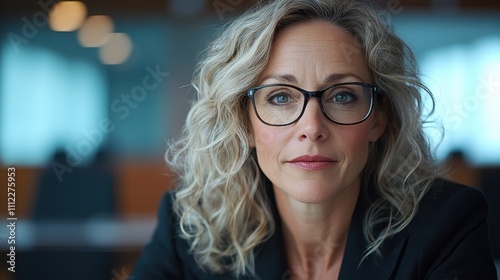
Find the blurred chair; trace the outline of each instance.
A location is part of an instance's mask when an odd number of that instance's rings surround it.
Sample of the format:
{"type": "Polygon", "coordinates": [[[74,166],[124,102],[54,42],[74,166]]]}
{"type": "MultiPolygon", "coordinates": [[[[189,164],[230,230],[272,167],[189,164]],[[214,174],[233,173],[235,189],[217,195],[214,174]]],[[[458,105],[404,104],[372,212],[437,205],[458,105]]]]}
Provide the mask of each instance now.
{"type": "Polygon", "coordinates": [[[480,175],[478,169],[472,166],[467,159],[463,151],[459,150],[453,150],[446,159],[445,164],[448,179],[473,187],[479,187],[480,182],[480,175]]]}
{"type": "Polygon", "coordinates": [[[74,221],[84,221],[92,218],[101,217],[112,217],[115,213],[115,201],[114,178],[107,163],[107,157],[104,151],[99,151],[90,166],[72,168],[66,164],[66,155],[62,152],[57,152],[54,161],[63,164],[72,169],[71,173],[67,172],[61,175],[61,182],[52,168],[49,169],[41,175],[35,201],[33,215],[34,221],[63,221],[67,220],[74,221]]]}
{"type": "MultiPolygon", "coordinates": [[[[114,177],[106,161],[104,154],[101,151],[91,165],[84,167],[71,167],[66,164],[66,155],[60,151],[55,155],[53,163],[57,162],[71,168],[71,172],[67,172],[58,177],[52,168],[48,168],[41,176],[37,188],[32,216],[33,224],[58,224],[79,225],[98,218],[114,218],[116,208],[115,195],[115,182],[114,177]]],[[[111,273],[114,265],[113,254],[109,248],[88,246],[88,244],[73,244],[69,247],[64,245],[58,246],[43,246],[44,242],[34,231],[35,247],[27,251],[22,251],[18,255],[15,279],[24,280],[41,279],[62,280],[67,279],[78,280],[91,279],[95,280],[104,279],[109,280],[113,277],[111,273]]],[[[74,235],[79,233],[72,230],[68,232],[60,232],[54,227],[53,234],[63,239],[69,235],[74,235]]]]}

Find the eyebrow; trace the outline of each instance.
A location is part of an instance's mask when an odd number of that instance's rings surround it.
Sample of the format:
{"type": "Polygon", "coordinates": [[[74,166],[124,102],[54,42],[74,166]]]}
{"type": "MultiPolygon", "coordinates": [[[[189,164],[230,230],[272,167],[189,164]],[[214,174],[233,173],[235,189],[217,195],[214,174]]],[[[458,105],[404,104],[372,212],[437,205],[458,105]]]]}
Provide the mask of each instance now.
{"type": "MultiPolygon", "coordinates": [[[[346,78],[351,77],[358,79],[359,81],[363,81],[361,78],[353,73],[348,72],[346,73],[342,73],[332,74],[327,77],[323,82],[325,84],[331,84],[337,82],[346,78]]],[[[263,77],[262,82],[269,79],[273,79],[277,80],[281,82],[289,83],[298,84],[298,81],[296,77],[290,74],[279,75],[271,74],[270,74],[263,77]]]]}
{"type": "Polygon", "coordinates": [[[363,79],[353,73],[349,72],[348,73],[344,73],[334,74],[329,75],[324,81],[325,85],[326,84],[334,83],[347,78],[352,77],[350,78],[355,78],[361,82],[363,82],[363,79]]]}
{"type": "Polygon", "coordinates": [[[263,77],[262,80],[263,81],[270,79],[274,79],[277,80],[281,82],[298,84],[298,82],[295,76],[288,74],[282,75],[278,75],[270,74],[263,77]]]}

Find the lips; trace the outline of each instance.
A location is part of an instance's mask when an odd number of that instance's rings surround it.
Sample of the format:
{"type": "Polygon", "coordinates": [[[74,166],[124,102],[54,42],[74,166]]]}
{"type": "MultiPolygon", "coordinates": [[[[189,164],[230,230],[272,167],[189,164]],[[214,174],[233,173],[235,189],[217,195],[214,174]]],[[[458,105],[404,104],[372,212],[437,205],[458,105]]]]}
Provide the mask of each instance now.
{"type": "Polygon", "coordinates": [[[318,170],[326,168],[336,163],[336,161],[332,158],[320,155],[304,155],[295,158],[287,162],[298,168],[306,170],[318,170]]]}

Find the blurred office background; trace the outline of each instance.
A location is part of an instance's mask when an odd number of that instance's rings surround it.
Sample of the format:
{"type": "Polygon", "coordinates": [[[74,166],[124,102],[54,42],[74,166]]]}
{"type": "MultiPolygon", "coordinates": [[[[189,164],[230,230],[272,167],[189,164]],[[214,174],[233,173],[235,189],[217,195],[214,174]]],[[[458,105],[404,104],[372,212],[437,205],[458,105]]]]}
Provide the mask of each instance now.
{"type": "MultiPolygon", "coordinates": [[[[141,248],[149,238],[156,222],[156,209],[163,193],[171,187],[173,178],[162,161],[166,143],[180,134],[194,91],[189,85],[197,60],[220,26],[258,2],[253,0],[183,0],[109,1],[86,0],[82,1],[24,0],[1,2],[0,14],[0,178],[3,185],[0,218],[7,222],[7,167],[16,167],[16,274],[9,273],[7,260],[9,231],[5,225],[0,228],[0,279],[59,279],[127,279],[141,248]]],[[[490,202],[492,247],[496,258],[500,259],[500,208],[500,2],[488,0],[373,0],[380,8],[381,13],[415,52],[424,80],[435,95],[437,105],[431,119],[439,123],[427,129],[440,160],[449,167],[448,177],[484,190],[490,202]],[[439,124],[445,129],[444,137],[440,137],[439,124]]]]}

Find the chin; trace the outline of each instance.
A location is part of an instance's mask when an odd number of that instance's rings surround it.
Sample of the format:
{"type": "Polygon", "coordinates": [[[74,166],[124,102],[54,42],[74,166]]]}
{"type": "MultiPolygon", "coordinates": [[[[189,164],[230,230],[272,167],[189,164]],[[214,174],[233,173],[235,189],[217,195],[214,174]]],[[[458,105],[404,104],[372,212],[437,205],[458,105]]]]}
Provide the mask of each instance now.
{"type": "Polygon", "coordinates": [[[290,187],[280,188],[286,195],[302,203],[313,204],[319,204],[327,202],[332,202],[339,198],[346,199],[352,195],[355,195],[356,190],[355,185],[349,184],[336,184],[330,181],[326,182],[310,181],[302,181],[286,184],[290,187]]]}
{"type": "Polygon", "coordinates": [[[303,203],[312,204],[317,204],[325,202],[333,199],[341,192],[331,189],[331,186],[328,188],[316,186],[309,186],[305,187],[303,186],[294,190],[286,191],[288,195],[292,197],[296,200],[303,203]]]}

